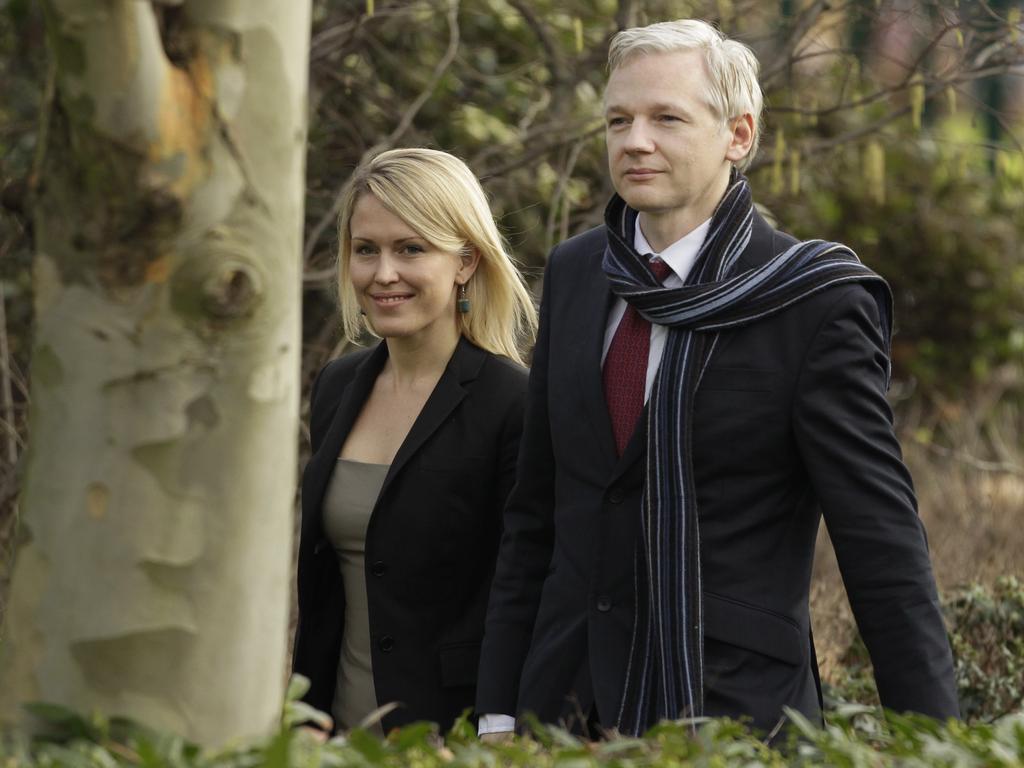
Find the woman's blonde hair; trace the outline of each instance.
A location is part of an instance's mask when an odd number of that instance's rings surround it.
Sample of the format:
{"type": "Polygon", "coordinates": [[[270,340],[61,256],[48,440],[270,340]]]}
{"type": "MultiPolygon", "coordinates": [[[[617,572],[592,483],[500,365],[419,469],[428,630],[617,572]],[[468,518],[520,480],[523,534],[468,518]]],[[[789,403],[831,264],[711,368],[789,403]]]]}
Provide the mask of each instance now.
{"type": "Polygon", "coordinates": [[[351,241],[350,223],[355,205],[363,194],[370,194],[432,245],[444,251],[462,254],[473,248],[481,254],[477,269],[466,285],[466,295],[470,302],[470,312],[457,314],[461,333],[478,347],[523,363],[522,350],[534,343],[538,316],[526,284],[503,244],[487,200],[477,178],[461,160],[446,152],[421,148],[405,148],[382,152],[356,169],[348,183],[339,216],[338,293],[344,332],[354,342],[366,332],[374,333],[361,312],[350,277],[351,241]]]}
{"type": "Polygon", "coordinates": [[[761,134],[763,97],[758,78],[760,64],[751,49],[742,43],[728,38],[720,31],[705,21],[693,19],[683,19],[623,30],[614,36],[610,44],[608,56],[609,74],[639,55],[696,50],[702,53],[708,78],[707,101],[714,114],[721,120],[727,121],[745,114],[751,114],[754,124],[754,137],[749,153],[736,165],[742,172],[749,166],[757,153],[761,134]]]}

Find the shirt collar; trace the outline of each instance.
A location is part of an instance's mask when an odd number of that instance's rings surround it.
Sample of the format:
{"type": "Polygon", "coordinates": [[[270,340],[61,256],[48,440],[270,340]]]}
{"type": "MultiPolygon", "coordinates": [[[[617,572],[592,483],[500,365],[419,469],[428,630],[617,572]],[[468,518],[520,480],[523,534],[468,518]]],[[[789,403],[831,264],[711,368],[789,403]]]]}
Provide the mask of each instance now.
{"type": "Polygon", "coordinates": [[[685,280],[694,262],[710,228],[711,221],[710,217],[690,232],[673,243],[660,253],[656,253],[642,233],[638,217],[634,233],[634,247],[638,253],[656,255],[665,262],[680,279],[685,280]]]}

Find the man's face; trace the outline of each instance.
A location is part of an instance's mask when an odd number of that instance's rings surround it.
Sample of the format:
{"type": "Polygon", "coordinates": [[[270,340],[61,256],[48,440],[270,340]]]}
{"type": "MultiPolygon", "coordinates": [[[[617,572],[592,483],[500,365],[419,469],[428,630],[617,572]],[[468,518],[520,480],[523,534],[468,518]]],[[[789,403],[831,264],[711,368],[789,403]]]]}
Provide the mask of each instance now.
{"type": "Polygon", "coordinates": [[[702,55],[697,50],[667,53],[641,54],[618,67],[610,76],[605,95],[606,136],[610,171],[614,187],[630,207],[653,216],[681,216],[695,226],[711,215],[727,184],[731,162],[746,154],[744,149],[737,158],[733,129],[712,112],[705,96],[707,81],[702,55]]]}

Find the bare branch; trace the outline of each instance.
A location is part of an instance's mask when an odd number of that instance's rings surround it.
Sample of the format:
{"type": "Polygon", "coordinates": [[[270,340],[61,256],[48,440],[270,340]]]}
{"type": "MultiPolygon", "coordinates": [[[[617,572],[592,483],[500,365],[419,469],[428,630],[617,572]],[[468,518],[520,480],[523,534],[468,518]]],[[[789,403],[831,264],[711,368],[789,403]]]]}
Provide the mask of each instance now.
{"type": "MultiPolygon", "coordinates": [[[[892,112],[884,117],[869,124],[823,140],[811,141],[801,145],[801,155],[808,156],[826,152],[844,144],[856,141],[864,137],[878,132],[884,127],[910,113],[912,107],[906,106],[892,112]]],[[[775,152],[763,156],[759,154],[747,171],[747,175],[765,166],[775,162],[775,152]]]]}
{"type": "Polygon", "coordinates": [[[433,94],[444,75],[454,60],[458,52],[460,33],[458,21],[459,0],[449,0],[450,5],[447,17],[449,32],[449,38],[447,50],[435,67],[428,84],[412,103],[402,116],[392,133],[382,142],[369,150],[369,154],[373,155],[395,146],[411,125],[416,116],[433,94]]]}
{"type": "Polygon", "coordinates": [[[486,175],[482,178],[490,178],[499,177],[514,170],[528,165],[538,158],[551,151],[572,143],[586,140],[601,133],[604,129],[603,123],[577,134],[564,135],[560,140],[537,147],[521,154],[497,168],[488,169],[486,175]]]}
{"type": "Polygon", "coordinates": [[[382,7],[378,5],[372,17],[360,14],[356,18],[340,22],[314,33],[310,42],[310,66],[315,65],[335,54],[344,52],[356,38],[369,21],[399,16],[408,14],[410,10],[410,4],[401,2],[391,7],[382,7]]]}
{"type": "Polygon", "coordinates": [[[314,66],[320,61],[329,57],[337,51],[346,49],[357,36],[362,26],[363,21],[366,17],[360,16],[359,18],[336,25],[320,32],[313,36],[310,46],[310,66],[314,66]]]}
{"type": "Polygon", "coordinates": [[[550,32],[528,3],[518,0],[509,0],[509,4],[517,10],[538,38],[545,53],[549,71],[551,72],[553,89],[560,91],[572,84],[566,72],[559,49],[550,32]]]}
{"type": "MultiPolygon", "coordinates": [[[[966,100],[973,104],[975,108],[993,117],[1014,146],[1018,152],[1024,153],[1024,144],[1017,136],[1015,132],[1016,127],[1006,121],[1005,117],[982,100],[968,92],[957,90],[957,92],[961,97],[966,95],[966,100]]],[[[1001,147],[988,143],[982,143],[981,146],[991,149],[997,149],[1001,147]]]]}
{"type": "MultiPolygon", "coordinates": [[[[870,105],[906,90],[913,84],[908,78],[899,83],[880,89],[868,95],[849,101],[839,102],[830,106],[811,109],[787,105],[773,106],[771,112],[821,117],[870,105]]],[[[959,85],[1000,74],[1006,74],[1015,69],[1017,65],[1009,64],[976,70],[967,70],[959,72],[952,78],[944,79],[924,80],[921,84],[927,88],[930,96],[942,91],[946,87],[959,85]]]]}
{"type": "Polygon", "coordinates": [[[926,449],[938,455],[955,460],[980,471],[1011,474],[1018,476],[1024,476],[1024,468],[1018,464],[1010,461],[989,461],[978,458],[964,451],[949,448],[929,442],[923,444],[926,449]]]}
{"type": "Polygon", "coordinates": [[[515,153],[521,152],[523,147],[535,146],[538,141],[553,135],[559,137],[557,142],[547,142],[550,148],[560,148],[573,140],[576,135],[589,129],[592,125],[594,118],[587,118],[570,122],[562,121],[549,121],[521,133],[511,140],[497,144],[490,144],[469,159],[468,164],[475,168],[483,166],[493,158],[506,158],[515,153]]]}
{"type": "MultiPolygon", "coordinates": [[[[816,0],[803,10],[797,19],[783,47],[783,51],[795,51],[799,43],[813,27],[827,5],[827,0],[816,0]]],[[[762,82],[766,88],[770,85],[775,78],[791,69],[793,62],[792,56],[784,56],[772,67],[765,69],[762,75],[762,82]]]]}
{"type": "MultiPolygon", "coordinates": [[[[545,251],[550,251],[555,243],[555,231],[557,218],[560,206],[563,210],[561,229],[568,229],[568,207],[567,188],[579,156],[586,143],[585,139],[579,139],[571,146],[549,206],[546,228],[546,240],[545,251]]],[[[558,240],[565,239],[564,233],[558,240]]]]}
{"type": "MultiPolygon", "coordinates": [[[[801,151],[805,156],[826,152],[844,144],[853,142],[878,132],[886,126],[902,118],[910,113],[912,106],[906,105],[893,111],[879,119],[871,123],[819,141],[810,141],[801,146],[801,151]]],[[[764,156],[759,155],[747,171],[752,172],[775,161],[774,153],[770,153],[764,156]]],[[[927,87],[926,98],[932,98],[950,85],[957,84],[961,80],[952,80],[927,87]]],[[[1017,138],[1010,133],[1011,138],[1017,143],[1017,138]]],[[[984,76],[977,73],[971,73],[976,76],[984,76]]],[[[965,81],[974,78],[964,78],[965,81]]]]}
{"type": "MultiPolygon", "coordinates": [[[[426,86],[408,107],[390,134],[383,140],[365,151],[360,159],[360,163],[379,153],[395,146],[408,130],[419,111],[431,97],[458,53],[460,37],[460,31],[458,22],[459,0],[447,0],[449,6],[447,17],[449,35],[448,46],[442,58],[438,61],[426,86]]],[[[303,264],[307,263],[315,250],[319,240],[324,231],[332,222],[340,210],[345,192],[345,183],[337,189],[331,206],[320,218],[309,233],[303,254],[303,264]]]]}

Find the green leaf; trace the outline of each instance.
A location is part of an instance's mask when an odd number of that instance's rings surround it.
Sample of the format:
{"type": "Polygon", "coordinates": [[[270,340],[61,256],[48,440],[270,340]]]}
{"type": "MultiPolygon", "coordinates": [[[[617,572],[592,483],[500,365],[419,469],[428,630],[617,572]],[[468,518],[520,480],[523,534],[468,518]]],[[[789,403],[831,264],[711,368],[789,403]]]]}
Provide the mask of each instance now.
{"type": "Polygon", "coordinates": [[[785,714],[801,734],[806,738],[813,741],[820,736],[821,730],[813,725],[805,716],[798,711],[788,706],[784,706],[783,710],[785,714]]]}
{"type": "Polygon", "coordinates": [[[311,684],[309,679],[300,674],[293,674],[289,681],[285,698],[286,702],[292,702],[300,700],[308,691],[311,684]]]}
{"type": "Polygon", "coordinates": [[[432,749],[434,745],[430,742],[431,737],[436,737],[438,729],[436,723],[426,722],[417,722],[400,729],[389,738],[390,742],[403,751],[407,751],[414,747],[426,747],[432,749]]]}
{"type": "Polygon", "coordinates": [[[263,759],[261,762],[261,768],[289,768],[289,749],[292,738],[292,732],[286,728],[280,732],[263,752],[263,759]]]}
{"type": "Polygon", "coordinates": [[[350,731],[347,736],[347,741],[349,745],[373,763],[382,763],[388,755],[388,751],[379,739],[359,728],[350,731]]]}
{"type": "Polygon", "coordinates": [[[27,702],[21,706],[34,717],[50,725],[59,736],[64,739],[75,738],[96,739],[99,735],[93,723],[73,710],[62,705],[45,702],[27,702]]]}

